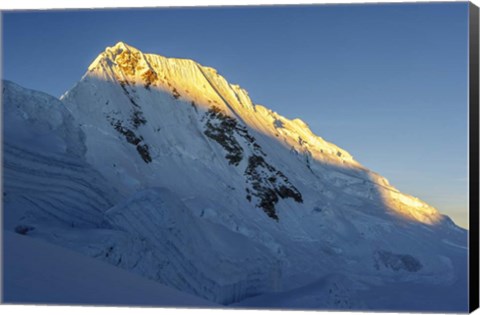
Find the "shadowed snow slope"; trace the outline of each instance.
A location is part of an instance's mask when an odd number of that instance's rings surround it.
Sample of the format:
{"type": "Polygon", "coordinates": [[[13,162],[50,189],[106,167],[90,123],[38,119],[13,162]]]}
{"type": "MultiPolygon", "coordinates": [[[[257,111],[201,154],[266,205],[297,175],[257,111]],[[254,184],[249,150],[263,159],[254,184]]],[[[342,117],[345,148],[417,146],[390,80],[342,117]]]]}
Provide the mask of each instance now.
{"type": "Polygon", "coordinates": [[[86,163],[84,155],[86,150],[83,132],[63,104],[55,98],[45,94],[24,89],[10,82],[3,81],[3,137],[3,180],[4,188],[3,201],[6,208],[13,208],[9,211],[5,211],[4,224],[11,228],[21,220],[23,225],[31,221],[37,223],[41,221],[53,222],[57,225],[70,227],[79,226],[90,227],[97,226],[103,219],[103,210],[109,208],[117,201],[115,192],[99,173],[86,163]]]}
{"type": "MultiPolygon", "coordinates": [[[[29,91],[8,82],[4,82],[4,155],[6,228],[78,251],[169,286],[222,304],[239,303],[246,306],[272,305],[270,297],[281,296],[285,307],[299,307],[301,300],[306,308],[387,308],[394,305],[398,288],[420,289],[426,301],[442,298],[449,288],[455,288],[451,310],[463,310],[467,296],[467,268],[467,233],[431,206],[392,187],[386,179],[362,166],[347,152],[313,134],[305,123],[298,119],[290,120],[252,102],[245,90],[229,83],[213,69],[189,60],[175,59],[144,53],[123,43],[108,48],[97,57],[81,80],[59,100],[41,93],[29,91]],[[385,299],[380,304],[374,293],[385,288],[385,299]],[[329,288],[335,293],[324,295],[329,288]],[[307,294],[299,300],[299,292],[307,294]]],[[[428,309],[428,305],[405,301],[405,309],[428,309]]]]}
{"type": "Polygon", "coordinates": [[[31,303],[117,305],[170,306],[181,305],[193,307],[215,307],[214,303],[172,289],[152,281],[147,280],[128,272],[61,247],[9,232],[3,233],[4,241],[4,262],[3,267],[4,282],[3,303],[31,303]]]}

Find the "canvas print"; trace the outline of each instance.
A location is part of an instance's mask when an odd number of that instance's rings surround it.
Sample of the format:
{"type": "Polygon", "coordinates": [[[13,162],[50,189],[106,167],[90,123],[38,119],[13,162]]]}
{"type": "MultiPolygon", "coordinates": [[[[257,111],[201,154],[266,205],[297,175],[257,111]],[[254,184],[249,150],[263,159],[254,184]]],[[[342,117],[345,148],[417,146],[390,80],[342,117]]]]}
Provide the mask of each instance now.
{"type": "Polygon", "coordinates": [[[469,311],[469,229],[475,227],[469,220],[469,16],[476,8],[467,2],[427,3],[218,7],[20,11],[2,11],[2,111],[3,303],[20,304],[113,305],[256,309],[461,312],[469,311]]]}

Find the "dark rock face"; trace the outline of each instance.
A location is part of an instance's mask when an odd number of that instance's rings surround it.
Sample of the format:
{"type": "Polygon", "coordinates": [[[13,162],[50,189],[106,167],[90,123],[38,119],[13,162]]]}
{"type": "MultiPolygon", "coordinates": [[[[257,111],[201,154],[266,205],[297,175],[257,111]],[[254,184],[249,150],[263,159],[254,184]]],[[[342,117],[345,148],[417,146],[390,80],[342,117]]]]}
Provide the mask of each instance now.
{"type": "Polygon", "coordinates": [[[416,272],[423,268],[423,266],[419,260],[414,257],[410,255],[402,254],[396,254],[388,251],[382,250],[377,250],[374,255],[375,264],[375,268],[379,270],[382,266],[383,267],[396,271],[404,270],[410,272],[416,272]]]}
{"type": "Polygon", "coordinates": [[[150,69],[149,69],[142,74],[142,78],[144,82],[144,87],[149,90],[151,85],[154,84],[158,77],[157,74],[150,69]]]}
{"type": "Polygon", "coordinates": [[[262,156],[257,155],[253,155],[249,157],[247,169],[246,167],[245,174],[247,179],[247,183],[251,185],[252,190],[247,190],[247,199],[251,200],[252,196],[258,199],[257,207],[262,208],[265,213],[270,217],[276,220],[279,220],[275,207],[279,200],[279,198],[293,198],[297,203],[302,203],[303,199],[301,194],[296,187],[292,185],[286,176],[281,172],[275,169],[272,165],[268,164],[262,156]]]}
{"type": "Polygon", "coordinates": [[[244,173],[246,180],[246,184],[250,187],[246,189],[246,197],[248,201],[252,202],[254,198],[257,200],[256,206],[263,209],[266,214],[273,219],[278,220],[278,216],[276,212],[275,206],[280,199],[291,198],[300,203],[303,202],[302,196],[298,189],[292,185],[286,176],[281,172],[276,169],[265,160],[266,155],[254,137],[250,135],[248,131],[245,127],[238,123],[236,119],[229,116],[224,113],[218,108],[214,106],[207,111],[205,129],[204,134],[215,141],[223,147],[227,153],[225,157],[231,165],[238,166],[243,159],[245,155],[244,149],[239,141],[243,143],[245,147],[250,148],[253,153],[248,159],[248,163],[244,173]]]}
{"type": "Polygon", "coordinates": [[[15,232],[18,234],[22,235],[26,235],[30,232],[35,230],[35,227],[27,225],[19,225],[15,227],[15,232]]]}
{"type": "Polygon", "coordinates": [[[131,121],[132,123],[134,128],[136,129],[141,125],[142,125],[146,124],[147,120],[143,117],[143,113],[141,111],[133,109],[131,117],[131,121]]]}
{"type": "Polygon", "coordinates": [[[237,121],[233,118],[221,112],[221,110],[214,106],[207,111],[206,118],[207,120],[205,125],[206,127],[204,134],[215,141],[223,147],[227,153],[225,157],[229,162],[231,164],[237,166],[243,158],[243,149],[235,137],[235,133],[238,133],[239,128],[237,121]]]}
{"type": "MultiPolygon", "coordinates": [[[[135,91],[127,81],[121,81],[120,85],[124,93],[129,100],[132,106],[129,121],[129,127],[125,125],[123,121],[107,114],[107,118],[116,131],[123,135],[127,142],[135,146],[137,151],[142,159],[147,163],[152,162],[148,144],[143,143],[144,139],[141,135],[137,135],[134,130],[137,130],[141,125],[145,125],[147,121],[144,116],[140,106],[135,100],[134,95],[135,91]]],[[[115,112],[111,114],[115,117],[115,112]]]]}
{"type": "Polygon", "coordinates": [[[132,144],[132,145],[136,146],[137,151],[143,160],[147,163],[153,162],[151,157],[148,144],[142,143],[144,139],[142,136],[138,136],[131,130],[122,125],[122,121],[118,120],[114,121],[109,121],[115,129],[117,131],[124,136],[128,143],[132,144]]]}
{"type": "Polygon", "coordinates": [[[130,75],[134,75],[138,64],[140,60],[141,57],[139,52],[131,52],[126,50],[121,53],[117,56],[116,55],[115,61],[117,64],[125,74],[130,75]]]}
{"type": "Polygon", "coordinates": [[[178,99],[181,95],[180,94],[175,87],[174,89],[173,87],[172,91],[172,95],[174,99],[178,99]]]}

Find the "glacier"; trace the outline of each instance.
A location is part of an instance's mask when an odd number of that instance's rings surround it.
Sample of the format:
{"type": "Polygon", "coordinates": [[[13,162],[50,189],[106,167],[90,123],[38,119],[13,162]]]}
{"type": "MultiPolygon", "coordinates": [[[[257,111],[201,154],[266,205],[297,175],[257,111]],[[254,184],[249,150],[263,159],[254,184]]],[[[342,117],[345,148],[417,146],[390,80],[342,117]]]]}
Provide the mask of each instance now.
{"type": "Polygon", "coordinates": [[[385,178],[361,165],[347,151],[315,135],[301,119],[290,120],[251,100],[247,92],[237,85],[231,84],[214,69],[189,60],[144,53],[121,42],[99,54],[79,81],[59,99],[3,81],[3,181],[4,230],[75,251],[169,287],[211,302],[234,307],[332,309],[379,309],[465,311],[468,304],[467,232],[428,204],[393,187],[385,178]]]}

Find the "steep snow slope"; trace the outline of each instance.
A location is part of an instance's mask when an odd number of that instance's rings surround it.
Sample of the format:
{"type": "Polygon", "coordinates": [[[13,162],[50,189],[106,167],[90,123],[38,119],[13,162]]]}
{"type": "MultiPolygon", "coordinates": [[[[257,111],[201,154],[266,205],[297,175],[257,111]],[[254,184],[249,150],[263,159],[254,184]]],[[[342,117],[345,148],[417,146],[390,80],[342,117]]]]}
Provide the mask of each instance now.
{"type": "Polygon", "coordinates": [[[146,255],[148,246],[143,242],[123,232],[110,229],[104,218],[104,212],[124,198],[104,179],[105,178],[84,160],[86,150],[83,133],[74,119],[61,101],[46,94],[26,89],[7,81],[3,81],[2,88],[3,122],[3,229],[21,234],[44,239],[106,261],[132,271],[145,274],[145,269],[150,270],[155,267],[153,255],[146,255]]]}
{"type": "Polygon", "coordinates": [[[63,104],[58,100],[46,94],[25,89],[8,81],[3,81],[3,194],[5,212],[4,223],[7,228],[14,228],[15,224],[39,223],[44,221],[66,227],[96,227],[103,219],[102,211],[110,207],[117,201],[116,194],[100,174],[85,162],[84,154],[86,150],[83,140],[84,136],[78,125],[63,104]]]}
{"type": "Polygon", "coordinates": [[[221,225],[210,222],[193,215],[179,200],[177,196],[164,189],[151,189],[134,195],[131,199],[108,210],[106,217],[113,227],[126,231],[132,235],[146,239],[159,254],[161,268],[157,272],[160,281],[187,292],[203,296],[210,300],[225,303],[237,301],[247,296],[251,296],[275,289],[275,282],[281,270],[280,262],[273,257],[264,246],[238,233],[234,233],[221,225]],[[202,291],[206,286],[210,287],[207,292],[202,291]]]}
{"type": "MultiPolygon", "coordinates": [[[[214,70],[189,60],[172,59],[143,53],[120,42],[99,55],[79,82],[59,100],[49,100],[53,112],[38,116],[23,98],[37,102],[46,96],[7,86],[13,103],[27,115],[17,114],[14,106],[6,107],[6,120],[28,131],[30,127],[29,117],[39,117],[37,126],[48,126],[47,145],[40,145],[33,155],[12,153],[3,167],[13,174],[6,179],[6,187],[17,193],[4,196],[8,213],[18,213],[27,203],[31,213],[36,213],[30,224],[17,228],[17,232],[44,239],[105,261],[172,287],[224,304],[245,300],[245,306],[253,295],[268,294],[254,299],[270,306],[269,296],[293,295],[291,299],[283,298],[285,307],[299,307],[299,293],[311,290],[310,298],[300,299],[312,307],[359,308],[361,296],[369,306],[381,289],[394,288],[380,307],[394,305],[395,288],[456,288],[455,305],[462,305],[468,291],[457,283],[466,283],[467,233],[429,205],[392,187],[385,178],[363,167],[345,151],[317,136],[300,119],[289,120],[251,101],[246,91],[229,83],[214,70]],[[70,121],[67,133],[55,123],[58,115],[70,121]],[[44,197],[46,202],[53,200],[51,208],[41,203],[28,203],[28,199],[44,197]],[[342,288],[349,287],[330,296],[322,297],[325,288],[342,288]],[[58,185],[57,194],[45,195],[47,185],[58,185]],[[34,156],[48,157],[33,165],[34,156]],[[55,209],[54,216],[37,215],[46,212],[55,209]],[[335,299],[337,293],[343,296],[338,304],[335,299]]],[[[10,145],[27,153],[35,148],[26,139],[10,145]]],[[[424,292],[427,299],[441,298],[443,289],[424,292]]],[[[10,214],[12,230],[25,220],[10,214]]],[[[43,133],[36,126],[33,135],[43,133]]]]}

